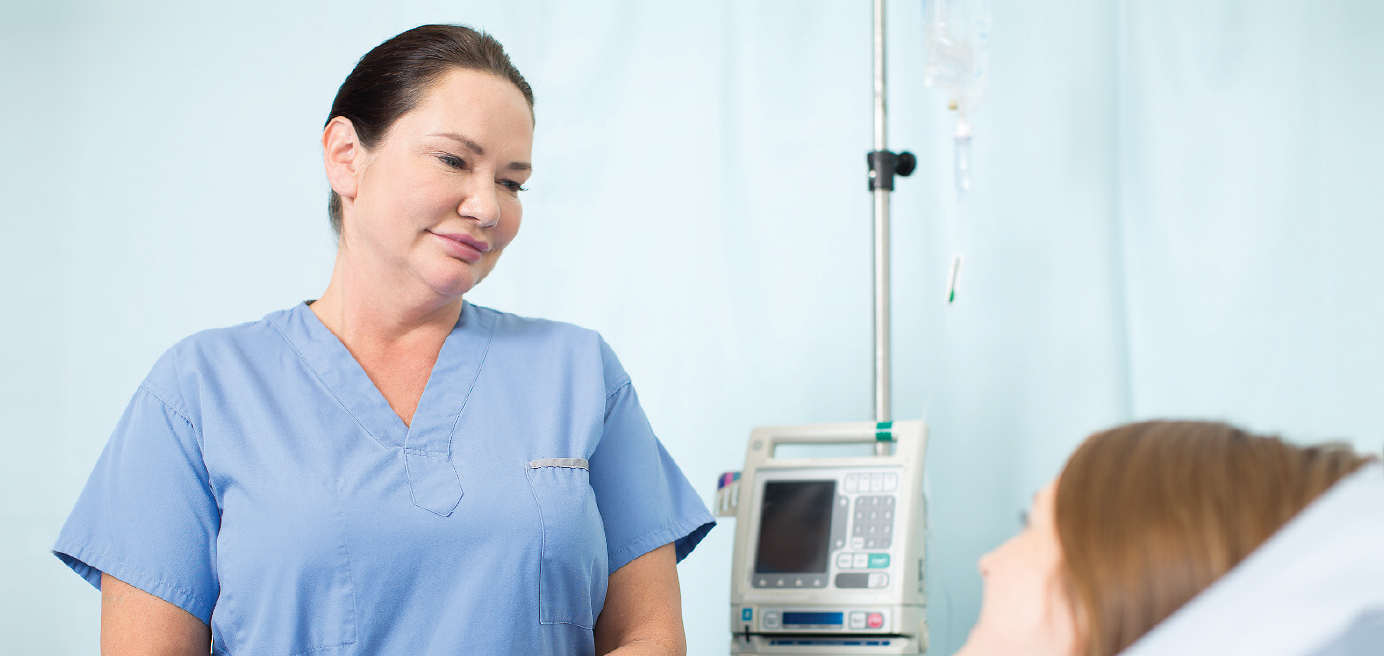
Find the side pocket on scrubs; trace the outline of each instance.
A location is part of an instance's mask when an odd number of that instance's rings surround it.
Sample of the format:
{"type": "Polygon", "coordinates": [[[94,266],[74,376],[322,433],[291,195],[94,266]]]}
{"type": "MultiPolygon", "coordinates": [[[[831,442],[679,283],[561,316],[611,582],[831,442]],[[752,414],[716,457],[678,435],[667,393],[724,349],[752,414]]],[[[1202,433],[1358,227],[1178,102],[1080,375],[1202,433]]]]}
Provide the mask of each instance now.
{"type": "Polygon", "coordinates": [[[592,630],[604,603],[609,575],[604,527],[589,480],[587,461],[577,458],[555,458],[531,461],[528,466],[527,476],[539,508],[542,525],[542,547],[539,576],[539,598],[540,622],[546,624],[566,623],[592,630]]]}
{"type": "Polygon", "coordinates": [[[253,486],[238,484],[227,489],[218,546],[220,593],[212,618],[217,653],[273,653],[320,656],[334,654],[357,641],[354,592],[341,503],[334,479],[287,478],[280,480],[264,480],[253,486]]]}

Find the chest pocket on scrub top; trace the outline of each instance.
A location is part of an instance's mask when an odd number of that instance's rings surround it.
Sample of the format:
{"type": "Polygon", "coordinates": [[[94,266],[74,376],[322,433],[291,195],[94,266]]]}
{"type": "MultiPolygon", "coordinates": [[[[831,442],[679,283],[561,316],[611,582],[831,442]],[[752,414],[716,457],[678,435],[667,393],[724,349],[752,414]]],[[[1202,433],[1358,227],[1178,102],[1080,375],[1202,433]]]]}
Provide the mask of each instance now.
{"type": "Polygon", "coordinates": [[[539,579],[540,624],[566,623],[591,630],[603,604],[608,581],[607,549],[603,524],[590,483],[587,460],[579,458],[549,458],[528,462],[527,477],[538,505],[542,526],[542,540],[539,579]]]}

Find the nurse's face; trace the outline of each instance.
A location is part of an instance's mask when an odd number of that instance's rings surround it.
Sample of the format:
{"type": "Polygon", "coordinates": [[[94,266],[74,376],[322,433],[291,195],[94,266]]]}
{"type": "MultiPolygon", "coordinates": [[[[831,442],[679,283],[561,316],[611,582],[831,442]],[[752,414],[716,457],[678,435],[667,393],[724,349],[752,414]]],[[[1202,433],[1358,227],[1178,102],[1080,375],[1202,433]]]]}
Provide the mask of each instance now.
{"type": "Polygon", "coordinates": [[[464,294],[489,274],[505,247],[515,238],[521,222],[520,190],[530,174],[533,126],[530,110],[520,90],[507,80],[478,71],[457,69],[443,75],[416,108],[399,118],[376,148],[367,152],[357,173],[358,189],[344,221],[342,247],[367,255],[369,274],[376,280],[414,280],[440,296],[456,296],[464,294]]]}
{"type": "Polygon", "coordinates": [[[1060,580],[1062,557],[1054,521],[1055,482],[1035,495],[1026,526],[1019,534],[980,559],[979,564],[984,583],[984,594],[979,619],[958,656],[1005,656],[1016,654],[1035,656],[1072,656],[1076,654],[1077,632],[1068,597],[1060,580]]]}

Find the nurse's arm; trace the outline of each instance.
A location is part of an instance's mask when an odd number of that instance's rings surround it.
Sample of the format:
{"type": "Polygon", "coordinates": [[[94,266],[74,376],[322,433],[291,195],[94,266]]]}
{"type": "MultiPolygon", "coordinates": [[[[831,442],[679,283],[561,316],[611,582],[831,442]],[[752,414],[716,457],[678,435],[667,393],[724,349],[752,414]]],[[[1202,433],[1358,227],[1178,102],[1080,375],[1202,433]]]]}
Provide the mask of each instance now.
{"type": "Polygon", "coordinates": [[[171,603],[103,573],[101,580],[102,593],[100,651],[103,656],[206,656],[210,651],[210,629],[200,619],[171,603]]]}
{"type": "Polygon", "coordinates": [[[682,620],[680,592],[674,547],[669,543],[637,558],[610,574],[604,607],[593,629],[597,653],[615,656],[686,656],[686,643],[682,620]]]}

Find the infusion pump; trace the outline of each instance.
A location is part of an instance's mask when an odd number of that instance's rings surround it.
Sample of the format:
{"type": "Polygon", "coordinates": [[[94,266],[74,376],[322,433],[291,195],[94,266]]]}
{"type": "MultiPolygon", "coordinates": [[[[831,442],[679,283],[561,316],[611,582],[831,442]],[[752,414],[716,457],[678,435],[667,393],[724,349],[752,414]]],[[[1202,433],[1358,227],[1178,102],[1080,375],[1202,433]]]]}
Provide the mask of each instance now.
{"type": "Polygon", "coordinates": [[[924,545],[925,505],[922,484],[927,427],[920,420],[887,423],[849,423],[763,427],[752,431],[743,472],[723,475],[717,495],[717,515],[736,517],[731,593],[732,654],[923,654],[927,647],[924,545]],[[844,456],[828,450],[855,448],[844,456]]]}

